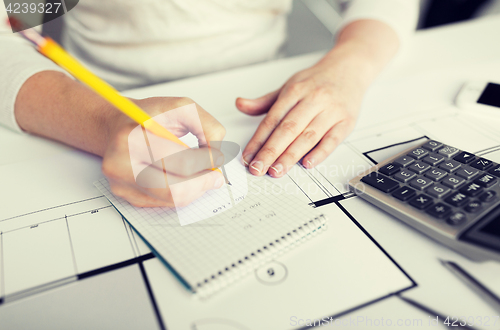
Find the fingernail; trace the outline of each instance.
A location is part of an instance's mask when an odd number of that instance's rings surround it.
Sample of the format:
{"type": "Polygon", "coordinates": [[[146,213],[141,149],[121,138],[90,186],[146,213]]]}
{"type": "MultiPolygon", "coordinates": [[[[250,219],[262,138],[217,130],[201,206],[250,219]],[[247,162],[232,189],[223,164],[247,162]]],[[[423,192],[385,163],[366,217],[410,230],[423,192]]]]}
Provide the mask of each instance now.
{"type": "Polygon", "coordinates": [[[250,166],[249,165],[252,160],[254,156],[253,154],[250,154],[243,157],[243,162],[244,162],[246,166],[250,166]]]}
{"type": "Polygon", "coordinates": [[[249,166],[260,173],[262,172],[263,167],[263,163],[260,161],[253,161],[249,166]]]}
{"type": "Polygon", "coordinates": [[[307,168],[312,168],[314,164],[314,159],[312,158],[307,160],[306,159],[307,168]]]}
{"type": "Polygon", "coordinates": [[[281,175],[282,171],[283,171],[283,167],[282,164],[278,163],[279,164],[274,164],[271,168],[274,172],[275,176],[281,175]]]}
{"type": "Polygon", "coordinates": [[[214,186],[214,189],[219,189],[224,183],[224,177],[220,176],[216,179],[214,186]]]}
{"type": "Polygon", "coordinates": [[[215,166],[217,167],[221,167],[223,165],[224,161],[224,157],[225,156],[221,155],[216,159],[215,166]]]}

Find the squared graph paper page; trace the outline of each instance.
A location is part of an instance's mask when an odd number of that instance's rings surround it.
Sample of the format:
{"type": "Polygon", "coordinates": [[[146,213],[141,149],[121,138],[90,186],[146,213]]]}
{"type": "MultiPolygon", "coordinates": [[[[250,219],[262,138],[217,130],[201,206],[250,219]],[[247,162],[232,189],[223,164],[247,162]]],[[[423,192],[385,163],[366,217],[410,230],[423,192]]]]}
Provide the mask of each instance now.
{"type": "MultiPolygon", "coordinates": [[[[227,281],[231,282],[234,277],[253,270],[255,265],[266,260],[266,256],[282,251],[296,238],[305,236],[319,227],[320,220],[310,222],[314,217],[314,213],[308,205],[300,202],[295,196],[283,194],[262,194],[256,189],[249,192],[246,198],[235,207],[216,216],[188,226],[181,226],[174,211],[169,208],[137,208],[111,193],[106,179],[102,179],[94,184],[130,223],[189,285],[198,287],[223,277],[217,284],[227,281]]],[[[192,204],[210,202],[203,197],[192,204]]]]}
{"type": "MultiPolygon", "coordinates": [[[[144,265],[160,310],[169,329],[261,329],[286,330],[303,328],[303,326],[293,326],[290,321],[294,315],[297,319],[321,318],[337,314],[378,299],[412,286],[412,282],[348,217],[339,207],[332,203],[319,208],[328,218],[328,229],[314,238],[303,243],[300,247],[280,256],[261,266],[251,275],[246,277],[228,290],[224,290],[207,301],[192,299],[191,295],[181,288],[175,279],[157,259],[148,260],[144,265]],[[274,270],[274,275],[270,276],[269,271],[274,270]]],[[[334,326],[318,327],[318,329],[358,329],[353,326],[334,326]]],[[[354,312],[354,316],[366,316],[363,309],[354,312]]],[[[407,328],[393,328],[402,330],[407,328]]],[[[385,327],[373,327],[381,329],[385,327]]]]}

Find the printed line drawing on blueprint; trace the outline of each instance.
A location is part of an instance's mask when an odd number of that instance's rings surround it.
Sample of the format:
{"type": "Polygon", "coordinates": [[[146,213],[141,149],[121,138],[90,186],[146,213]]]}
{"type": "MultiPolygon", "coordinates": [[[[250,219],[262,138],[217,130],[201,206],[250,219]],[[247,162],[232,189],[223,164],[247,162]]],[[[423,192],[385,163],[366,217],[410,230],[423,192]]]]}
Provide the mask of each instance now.
{"type": "Polygon", "coordinates": [[[152,257],[149,250],[112,207],[103,195],[93,198],[60,205],[0,220],[0,296],[1,302],[8,302],[25,296],[106,271],[112,266],[125,262],[132,263],[141,257],[152,257]]]}

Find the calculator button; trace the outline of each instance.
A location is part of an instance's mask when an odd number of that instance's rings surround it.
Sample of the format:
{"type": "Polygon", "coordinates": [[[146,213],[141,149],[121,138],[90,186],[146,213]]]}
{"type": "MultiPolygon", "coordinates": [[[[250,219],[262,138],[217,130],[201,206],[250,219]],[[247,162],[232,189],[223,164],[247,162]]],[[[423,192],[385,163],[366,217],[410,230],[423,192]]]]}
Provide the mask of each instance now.
{"type": "Polygon", "coordinates": [[[484,187],[487,188],[495,184],[498,180],[493,176],[485,173],[476,179],[474,182],[475,183],[484,187]]]}
{"type": "Polygon", "coordinates": [[[442,203],[438,203],[427,209],[426,212],[433,216],[437,218],[443,218],[450,214],[452,209],[448,206],[442,203]]]}
{"type": "Polygon", "coordinates": [[[437,198],[441,198],[447,194],[451,191],[450,188],[444,186],[440,184],[434,184],[434,185],[430,187],[426,190],[426,194],[427,193],[433,197],[437,198]]]}
{"type": "Polygon", "coordinates": [[[418,160],[423,158],[428,155],[428,152],[425,150],[421,148],[417,148],[406,154],[409,156],[414,158],[418,160]]]}
{"type": "Polygon", "coordinates": [[[471,162],[475,159],[475,155],[474,154],[463,151],[455,157],[454,156],[454,160],[464,164],[467,164],[471,162]]]}
{"type": "Polygon", "coordinates": [[[410,157],[406,156],[404,156],[397,158],[394,162],[394,164],[398,165],[402,167],[405,167],[409,165],[414,162],[414,159],[410,157]]]}
{"type": "Polygon", "coordinates": [[[482,206],[481,202],[477,201],[471,201],[464,207],[465,211],[471,213],[475,213],[481,210],[482,206]]]}
{"type": "Polygon", "coordinates": [[[425,176],[435,181],[438,181],[444,178],[447,174],[444,170],[440,169],[432,169],[425,174],[425,176]]]}
{"type": "Polygon", "coordinates": [[[391,164],[387,164],[377,170],[380,172],[386,175],[391,176],[399,171],[400,167],[400,166],[390,163],[391,164]]]}
{"type": "Polygon", "coordinates": [[[459,192],[456,192],[454,193],[445,199],[445,202],[454,206],[459,207],[465,204],[469,201],[469,198],[465,195],[459,192]]]}
{"type": "Polygon", "coordinates": [[[460,212],[457,212],[453,214],[448,218],[447,223],[451,225],[459,225],[463,223],[466,219],[466,217],[464,213],[460,212]]]}
{"type": "Polygon", "coordinates": [[[496,200],[497,193],[495,191],[491,191],[491,190],[483,193],[479,198],[482,202],[488,203],[493,201],[496,200]]]}
{"type": "Polygon", "coordinates": [[[457,170],[454,174],[467,180],[469,180],[475,176],[479,173],[479,170],[476,169],[469,166],[462,166],[461,168],[457,170]]]}
{"type": "Polygon", "coordinates": [[[428,178],[422,177],[417,177],[410,181],[410,185],[418,190],[423,190],[428,187],[432,184],[432,180],[428,178]]]}
{"type": "Polygon", "coordinates": [[[406,201],[412,197],[416,194],[416,191],[414,189],[407,187],[403,187],[399,189],[392,193],[392,196],[402,201],[406,201]]]}
{"type": "Polygon", "coordinates": [[[376,172],[372,172],[366,176],[361,179],[361,181],[365,183],[386,193],[390,192],[398,187],[399,187],[399,183],[383,175],[376,172]]]}
{"type": "Polygon", "coordinates": [[[414,172],[406,170],[402,170],[402,171],[395,175],[394,178],[399,181],[405,183],[416,177],[416,174],[414,172]]]}
{"type": "Polygon", "coordinates": [[[408,169],[418,174],[421,174],[430,169],[430,165],[427,164],[419,161],[409,166],[408,169]]]}
{"type": "Polygon", "coordinates": [[[444,157],[440,155],[436,154],[430,154],[423,159],[424,162],[430,164],[431,166],[435,166],[437,165],[444,160],[444,157]]]}
{"type": "Polygon", "coordinates": [[[461,185],[465,182],[465,180],[461,178],[454,175],[450,175],[441,181],[442,184],[450,188],[455,189],[461,185]]]}
{"type": "Polygon", "coordinates": [[[439,150],[438,153],[443,156],[447,158],[449,158],[453,156],[459,152],[460,151],[456,148],[448,146],[445,146],[439,150]]]}
{"type": "Polygon", "coordinates": [[[434,151],[441,147],[443,144],[439,142],[432,140],[429,141],[422,145],[422,148],[426,149],[430,151],[434,151]]]}
{"type": "Polygon", "coordinates": [[[447,160],[445,161],[439,165],[439,168],[441,168],[445,170],[450,173],[458,169],[461,165],[459,162],[452,160],[447,160]]]}
{"type": "Polygon", "coordinates": [[[467,185],[460,189],[460,192],[468,196],[472,197],[476,196],[482,192],[483,190],[483,188],[479,185],[475,183],[468,183],[467,185]]]}
{"type": "Polygon", "coordinates": [[[409,201],[409,204],[419,209],[424,209],[432,205],[433,204],[433,200],[431,197],[424,194],[421,194],[413,198],[409,201]]]}
{"type": "Polygon", "coordinates": [[[492,174],[498,177],[500,177],[500,165],[497,166],[488,171],[488,173],[492,174]]]}
{"type": "Polygon", "coordinates": [[[470,164],[471,166],[480,170],[485,170],[492,166],[493,164],[491,161],[484,158],[480,158],[470,164]]]}

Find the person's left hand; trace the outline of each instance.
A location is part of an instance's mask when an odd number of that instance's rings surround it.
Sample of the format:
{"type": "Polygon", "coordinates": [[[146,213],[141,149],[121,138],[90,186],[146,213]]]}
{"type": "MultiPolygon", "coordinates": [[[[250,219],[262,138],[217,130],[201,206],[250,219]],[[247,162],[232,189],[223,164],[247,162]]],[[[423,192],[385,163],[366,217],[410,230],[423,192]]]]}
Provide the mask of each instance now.
{"type": "Polygon", "coordinates": [[[274,177],[282,177],[296,163],[303,157],[302,164],[307,168],[312,168],[320,163],[347,137],[354,128],[363,94],[367,86],[356,62],[351,60],[345,61],[325,57],[317,64],[292,76],[280,89],[253,100],[240,98],[236,99],[236,105],[239,110],[253,116],[267,113],[243,152],[243,158],[251,173],[258,176],[268,173],[274,177]]]}

